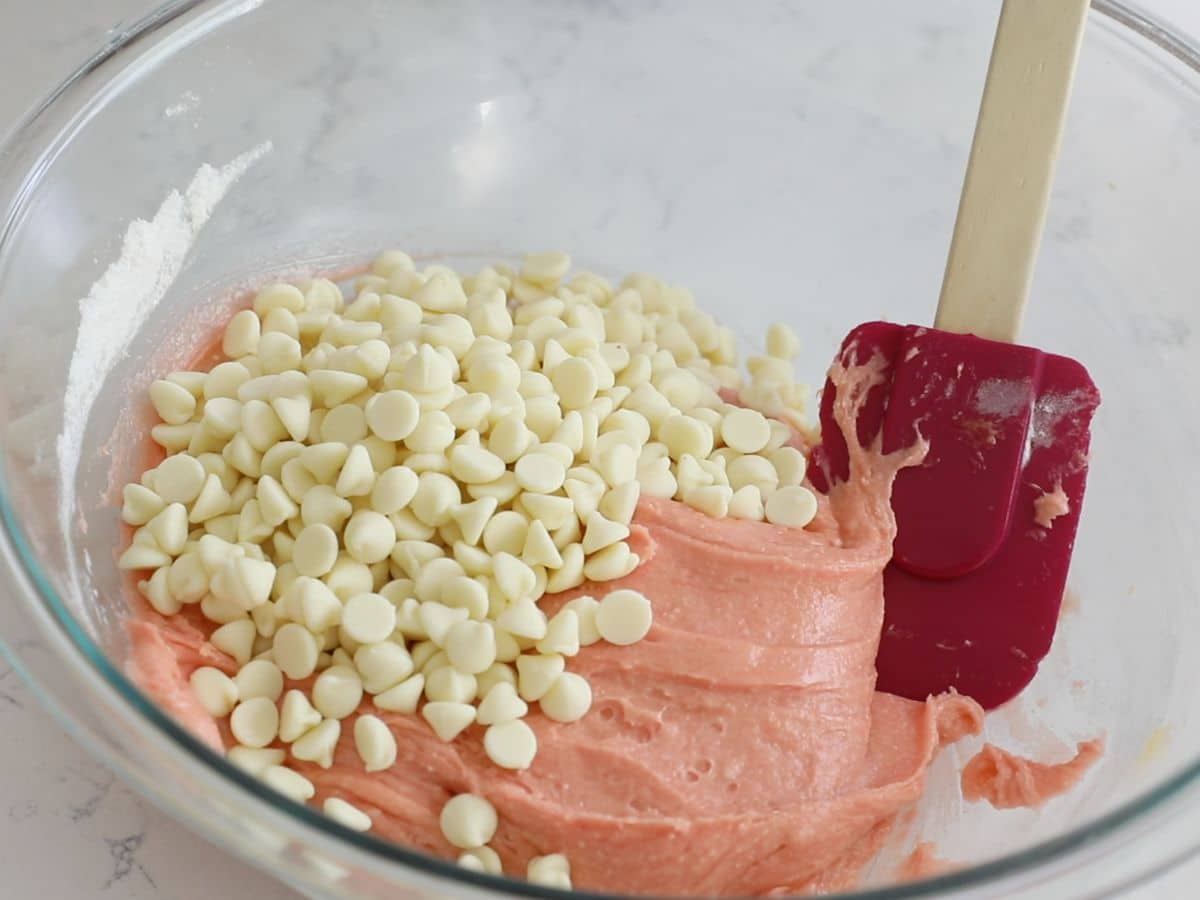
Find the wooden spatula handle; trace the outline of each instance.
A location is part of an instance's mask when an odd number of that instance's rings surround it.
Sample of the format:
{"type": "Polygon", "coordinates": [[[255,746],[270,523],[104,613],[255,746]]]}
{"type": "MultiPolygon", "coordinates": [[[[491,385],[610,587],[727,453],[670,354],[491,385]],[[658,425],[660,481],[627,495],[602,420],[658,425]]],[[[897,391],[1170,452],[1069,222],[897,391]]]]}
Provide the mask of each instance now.
{"type": "Polygon", "coordinates": [[[996,35],[935,322],[938,329],[1012,342],[1017,339],[1039,246],[1073,75],[1090,0],[1005,0],[996,35]]]}

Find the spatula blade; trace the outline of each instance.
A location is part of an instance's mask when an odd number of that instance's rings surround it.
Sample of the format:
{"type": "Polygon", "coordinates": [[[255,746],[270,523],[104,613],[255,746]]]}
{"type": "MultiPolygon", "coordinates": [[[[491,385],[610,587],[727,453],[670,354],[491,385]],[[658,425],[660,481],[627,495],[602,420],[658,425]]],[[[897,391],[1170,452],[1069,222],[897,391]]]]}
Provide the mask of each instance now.
{"type": "MultiPolygon", "coordinates": [[[[884,453],[910,445],[920,434],[931,446],[924,463],[899,473],[892,496],[898,527],[893,559],[885,573],[885,619],[877,661],[878,689],[917,699],[953,688],[991,708],[1014,696],[1032,679],[1054,636],[1083,499],[1088,464],[1090,422],[1101,397],[1085,369],[1078,362],[1031,348],[914,326],[872,322],[855,329],[842,345],[843,362],[856,365],[879,353],[885,362],[884,381],[869,394],[858,420],[858,439],[866,445],[881,432],[884,453]],[[1039,524],[1039,498],[1060,492],[1067,498],[1068,508],[1048,521],[1054,502],[1046,499],[1039,524]]],[[[833,386],[827,382],[821,404],[823,442],[814,454],[814,480],[820,488],[847,476],[848,459],[845,442],[832,419],[833,386]]]]}

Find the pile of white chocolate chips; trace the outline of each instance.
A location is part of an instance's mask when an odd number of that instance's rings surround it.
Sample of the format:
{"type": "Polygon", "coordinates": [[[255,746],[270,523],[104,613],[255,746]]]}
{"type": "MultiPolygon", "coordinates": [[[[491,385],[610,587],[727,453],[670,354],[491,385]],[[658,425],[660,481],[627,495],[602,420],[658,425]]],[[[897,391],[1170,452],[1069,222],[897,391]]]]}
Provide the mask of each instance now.
{"type": "MultiPolygon", "coordinates": [[[[313,784],[286,765],[287,755],[328,768],[345,719],[353,716],[353,739],[366,772],[384,771],[396,761],[395,738],[362,697],[381,710],[421,715],[441,740],[450,742],[473,722],[485,726],[484,751],[497,766],[518,771],[534,763],[538,742],[523,718],[533,702],[555,722],[572,722],[587,714],[592,699],[588,681],[568,670],[569,659],[600,639],[622,646],[641,640],[652,626],[652,601],[631,589],[575,598],[549,620],[538,605],[544,594],[621,579],[640,563],[626,541],[640,495],[677,499],[705,513],[803,528],[816,514],[816,498],[803,485],[806,459],[787,443],[802,425],[803,390],[791,377],[797,339],[784,325],[769,329],[766,355],[749,358],[747,380],[736,371],[735,337],[696,306],[690,292],[644,275],[629,276],[618,289],[588,271],[568,276],[570,259],[560,252],[529,255],[517,271],[499,263],[466,277],[440,265],[417,270],[410,256],[394,250],[377,257],[350,304],[328,279],[267,286],[227,324],[221,349],[228,359],[205,371],[179,371],[151,384],[149,396],[160,419],[151,434],[168,456],[124,491],[123,518],[137,530],[119,565],[154,572],[138,586],[156,612],[169,616],[194,603],[214,626],[210,642],[237,663],[233,678],[213,666],[196,669],[190,682],[202,706],[218,720],[228,716],[229,758],[298,803],[314,796],[313,784]]],[[[499,874],[500,861],[488,845],[497,827],[497,811],[481,796],[460,794],[445,805],[440,822],[465,867],[499,874]]],[[[526,876],[543,884],[570,887],[569,862],[557,854],[533,860],[526,876]]],[[[323,811],[348,828],[370,829],[370,816],[339,799],[328,799],[323,811]]]]}

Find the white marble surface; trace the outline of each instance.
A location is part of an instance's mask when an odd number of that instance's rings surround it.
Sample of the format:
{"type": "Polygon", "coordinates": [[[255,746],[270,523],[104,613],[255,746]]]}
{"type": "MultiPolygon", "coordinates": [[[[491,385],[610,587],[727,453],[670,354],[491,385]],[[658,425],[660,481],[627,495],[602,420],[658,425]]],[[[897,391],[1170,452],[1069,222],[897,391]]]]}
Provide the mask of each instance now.
{"type": "MultiPolygon", "coordinates": [[[[0,664],[0,874],[4,879],[0,897],[155,898],[194,900],[212,895],[261,900],[287,900],[298,895],[219,852],[139,798],[65,736],[13,673],[0,664]]],[[[149,8],[147,0],[108,0],[85,7],[74,0],[0,0],[0,132],[99,43],[109,25],[149,8]]],[[[1124,896],[1128,900],[1193,896],[1200,863],[1194,863],[1124,896]]],[[[1157,0],[1154,7],[1191,32],[1200,34],[1200,6],[1193,0],[1157,0]]]]}

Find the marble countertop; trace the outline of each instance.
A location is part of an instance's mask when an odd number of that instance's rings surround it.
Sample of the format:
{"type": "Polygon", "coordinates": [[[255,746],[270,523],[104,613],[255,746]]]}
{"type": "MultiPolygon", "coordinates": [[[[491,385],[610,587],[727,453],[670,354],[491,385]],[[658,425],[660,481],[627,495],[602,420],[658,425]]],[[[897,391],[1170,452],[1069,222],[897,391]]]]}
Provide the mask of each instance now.
{"type": "MultiPolygon", "coordinates": [[[[5,882],[0,894],[10,898],[49,897],[198,900],[212,896],[261,900],[295,900],[299,895],[219,851],[144,801],[70,740],[40,707],[17,675],[0,662],[0,870],[5,882]]],[[[7,76],[0,79],[0,133],[99,43],[109,26],[149,9],[148,0],[113,0],[83,5],[74,0],[40,0],[36,3],[3,0],[0,57],[7,76]]],[[[1191,896],[1200,873],[1200,860],[1122,896],[1128,900],[1191,896]]],[[[1193,0],[1157,0],[1155,6],[1183,28],[1200,34],[1200,6],[1193,0]]]]}

